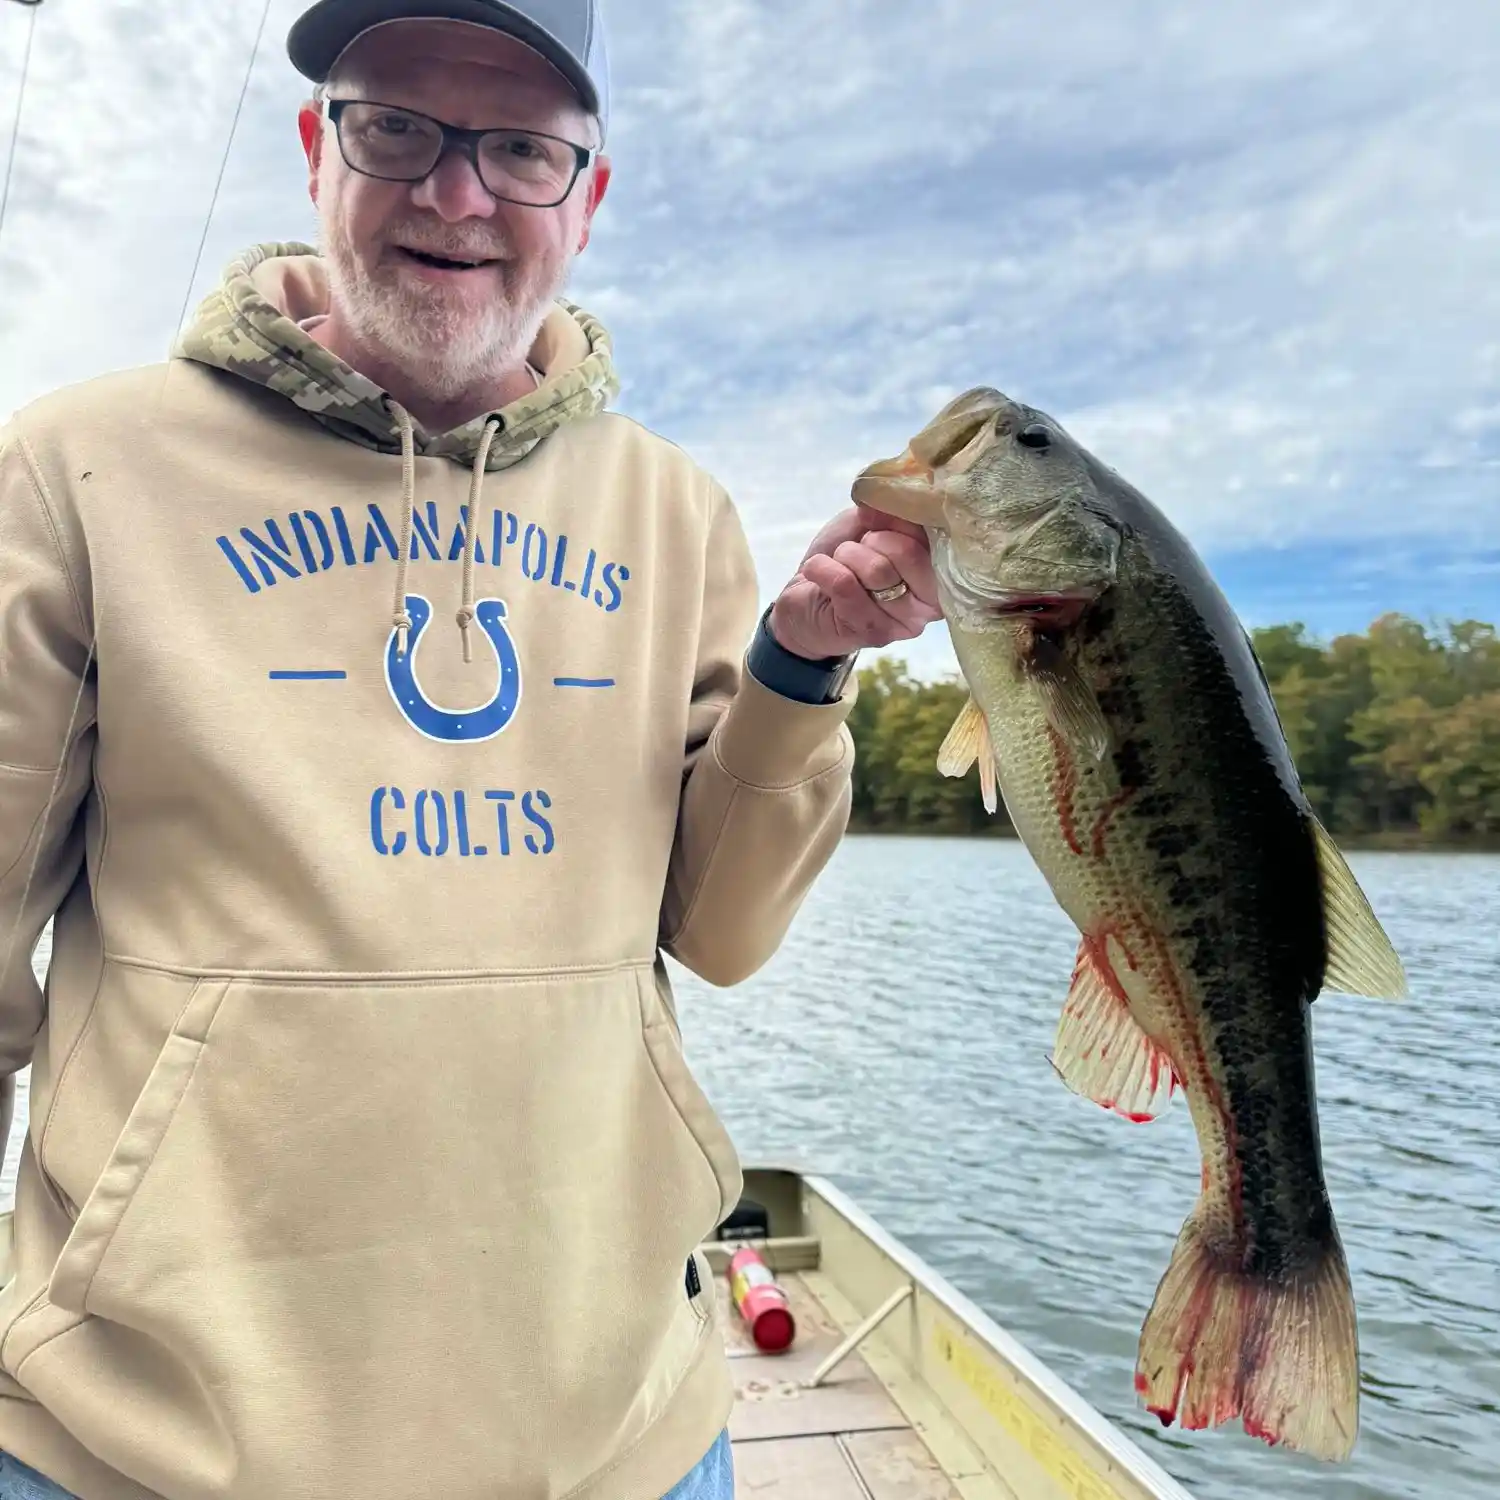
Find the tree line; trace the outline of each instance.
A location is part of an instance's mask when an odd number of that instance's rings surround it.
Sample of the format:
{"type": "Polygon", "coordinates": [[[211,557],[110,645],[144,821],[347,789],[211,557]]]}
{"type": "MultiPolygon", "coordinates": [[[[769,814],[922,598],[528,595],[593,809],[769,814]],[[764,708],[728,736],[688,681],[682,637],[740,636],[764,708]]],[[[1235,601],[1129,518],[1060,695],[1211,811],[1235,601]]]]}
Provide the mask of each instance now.
{"type": "MultiPolygon", "coordinates": [[[[1298,622],[1261,628],[1250,632],[1308,796],[1329,830],[1344,839],[1396,845],[1500,843],[1500,636],[1491,624],[1468,620],[1430,628],[1407,616],[1387,613],[1363,632],[1319,641],[1298,622]]],[[[1010,834],[1003,807],[991,818],[981,804],[976,767],[961,779],[943,777],[935,768],[938,748],[969,694],[960,679],[917,680],[902,661],[885,657],[860,671],[860,695],[849,720],[857,748],[851,826],[854,830],[1010,834]]]]}

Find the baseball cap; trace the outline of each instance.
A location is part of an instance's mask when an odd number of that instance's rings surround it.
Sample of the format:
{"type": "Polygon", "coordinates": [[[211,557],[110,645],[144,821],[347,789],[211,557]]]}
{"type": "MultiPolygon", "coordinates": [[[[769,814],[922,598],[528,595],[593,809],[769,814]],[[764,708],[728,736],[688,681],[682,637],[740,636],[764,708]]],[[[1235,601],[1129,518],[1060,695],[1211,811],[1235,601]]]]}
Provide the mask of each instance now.
{"type": "Polygon", "coordinates": [[[338,57],[359,34],[379,24],[405,19],[445,19],[487,26],[507,34],[535,50],[554,66],[577,92],[586,110],[598,116],[602,130],[606,127],[609,101],[607,56],[600,0],[318,0],[293,23],[287,42],[289,58],[300,73],[314,82],[323,83],[338,57]]]}

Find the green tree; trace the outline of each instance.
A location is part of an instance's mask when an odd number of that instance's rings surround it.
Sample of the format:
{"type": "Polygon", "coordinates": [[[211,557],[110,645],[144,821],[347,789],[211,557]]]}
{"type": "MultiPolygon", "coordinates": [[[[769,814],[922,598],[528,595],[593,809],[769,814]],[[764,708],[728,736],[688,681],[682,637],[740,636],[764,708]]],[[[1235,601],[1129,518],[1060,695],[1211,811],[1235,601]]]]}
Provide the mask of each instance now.
{"type": "Polygon", "coordinates": [[[848,721],[858,749],[853,779],[852,821],[855,827],[912,831],[971,833],[1008,830],[1003,810],[993,818],[982,807],[977,766],[962,778],[943,777],[935,767],[939,748],[968,697],[967,688],[952,679],[924,683],[911,677],[903,663],[886,657],[859,672],[859,695],[848,721]]]}
{"type": "Polygon", "coordinates": [[[1287,624],[1259,628],[1251,632],[1253,646],[1268,679],[1274,682],[1297,670],[1313,675],[1321,675],[1326,666],[1325,652],[1309,638],[1305,626],[1301,621],[1287,624]]]}
{"type": "Polygon", "coordinates": [[[1428,759],[1418,775],[1431,801],[1423,812],[1424,829],[1437,836],[1500,836],[1500,690],[1466,698],[1437,720],[1428,759]]]}

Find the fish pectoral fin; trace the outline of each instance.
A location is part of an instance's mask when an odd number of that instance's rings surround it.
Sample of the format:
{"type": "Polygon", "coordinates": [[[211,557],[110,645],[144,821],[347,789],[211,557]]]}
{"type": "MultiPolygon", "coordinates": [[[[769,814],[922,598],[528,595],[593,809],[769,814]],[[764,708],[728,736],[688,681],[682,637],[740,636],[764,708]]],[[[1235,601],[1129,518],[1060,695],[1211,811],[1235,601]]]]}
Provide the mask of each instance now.
{"type": "Polygon", "coordinates": [[[962,777],[977,760],[979,767],[982,797],[987,811],[994,815],[998,807],[995,758],[987,720],[971,694],[939,747],[936,765],[941,774],[950,777],[962,777]]]}
{"type": "Polygon", "coordinates": [[[1135,1122],[1147,1122],[1164,1112],[1179,1080],[1169,1055],[1146,1035],[1132,1015],[1122,989],[1099,942],[1086,937],[1080,942],[1071,986],[1060,1017],[1052,1061],[1062,1080],[1075,1092],[1135,1122]]]}
{"type": "Polygon", "coordinates": [[[1034,657],[1026,663],[1027,674],[1040,692],[1047,721],[1066,743],[1083,747],[1097,760],[1102,760],[1110,748],[1110,735],[1103,711],[1095,694],[1071,662],[1059,652],[1049,652],[1034,657]]]}
{"type": "Polygon", "coordinates": [[[1401,961],[1338,846],[1315,816],[1312,825],[1320,869],[1327,940],[1324,988],[1367,997],[1399,999],[1407,995],[1406,975],[1401,961]]]}

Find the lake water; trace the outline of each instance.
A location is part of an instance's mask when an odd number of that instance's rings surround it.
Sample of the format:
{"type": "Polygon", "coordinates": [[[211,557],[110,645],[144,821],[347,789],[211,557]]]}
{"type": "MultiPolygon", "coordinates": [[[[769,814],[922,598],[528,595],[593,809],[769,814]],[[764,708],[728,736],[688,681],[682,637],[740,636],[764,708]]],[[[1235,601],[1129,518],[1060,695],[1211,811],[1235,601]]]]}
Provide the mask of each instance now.
{"type": "MultiPolygon", "coordinates": [[[[1363,1353],[1362,1433],[1352,1461],[1327,1467],[1248,1439],[1235,1424],[1204,1434],[1163,1428],[1137,1405],[1131,1377],[1139,1328],[1199,1181],[1197,1149],[1181,1097],[1160,1121],[1136,1127],[1069,1093],[1046,1063],[1077,940],[1022,847],[1013,842],[849,837],[803,909],[779,955],[747,984],[717,992],[674,967],[688,1056],[746,1158],[790,1159],[833,1179],[1143,1445],[1200,1500],[1494,1500],[1500,1468],[1500,1089],[1500,857],[1356,853],[1352,863],[1407,966],[1413,996],[1401,1004],[1328,994],[1315,1007],[1320,1116],[1327,1180],[1354,1278],[1363,1353]]],[[[20,1140],[17,1130],[0,1185],[8,1198],[20,1140]]]]}

